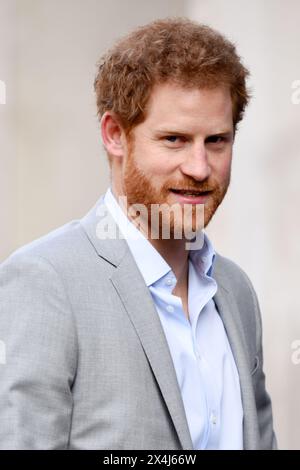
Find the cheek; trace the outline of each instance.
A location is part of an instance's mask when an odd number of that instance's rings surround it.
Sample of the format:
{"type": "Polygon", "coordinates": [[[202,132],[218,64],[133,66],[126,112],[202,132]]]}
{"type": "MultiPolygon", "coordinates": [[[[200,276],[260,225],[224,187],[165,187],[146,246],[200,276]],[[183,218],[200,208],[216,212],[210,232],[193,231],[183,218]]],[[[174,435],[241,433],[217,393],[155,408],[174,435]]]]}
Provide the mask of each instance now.
{"type": "Polygon", "coordinates": [[[153,150],[143,154],[141,153],[141,157],[138,162],[139,167],[142,169],[147,176],[154,176],[158,178],[160,177],[162,178],[168,176],[176,170],[176,165],[174,161],[169,155],[165,155],[165,153],[153,150]]]}
{"type": "Polygon", "coordinates": [[[159,178],[163,179],[171,177],[175,170],[175,168],[174,166],[161,160],[156,166],[152,168],[152,174],[158,177],[159,178]]]}
{"type": "Polygon", "coordinates": [[[212,173],[218,180],[223,181],[227,180],[229,178],[231,170],[231,161],[232,161],[231,157],[224,157],[224,159],[221,158],[217,164],[215,166],[212,173]]]}

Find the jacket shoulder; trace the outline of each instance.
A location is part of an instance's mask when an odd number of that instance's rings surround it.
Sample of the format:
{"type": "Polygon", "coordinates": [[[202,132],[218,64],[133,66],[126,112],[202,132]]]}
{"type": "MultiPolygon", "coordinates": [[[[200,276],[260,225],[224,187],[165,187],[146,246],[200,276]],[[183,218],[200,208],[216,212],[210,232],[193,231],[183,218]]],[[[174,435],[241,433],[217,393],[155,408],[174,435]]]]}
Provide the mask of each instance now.
{"type": "Polygon", "coordinates": [[[45,235],[26,244],[15,250],[0,266],[3,267],[11,263],[22,263],[23,260],[45,259],[51,264],[61,266],[65,265],[70,261],[76,259],[84,249],[91,246],[80,224],[80,220],[72,220],[64,225],[53,230],[45,235]]]}

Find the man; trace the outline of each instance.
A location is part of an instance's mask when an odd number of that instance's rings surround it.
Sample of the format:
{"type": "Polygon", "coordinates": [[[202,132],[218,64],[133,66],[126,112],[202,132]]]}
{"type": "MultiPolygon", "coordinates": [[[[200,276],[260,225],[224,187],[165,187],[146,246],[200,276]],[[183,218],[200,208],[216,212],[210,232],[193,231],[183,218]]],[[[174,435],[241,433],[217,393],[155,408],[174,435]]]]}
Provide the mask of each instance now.
{"type": "Polygon", "coordinates": [[[245,83],[248,73],[230,42],[213,30],[185,19],[165,19],[141,27],[119,41],[101,60],[95,84],[102,136],[111,167],[111,186],[83,219],[71,222],[14,253],[0,269],[1,339],[6,347],[6,364],[1,366],[0,391],[0,448],[48,449],[273,449],[276,445],[272,422],[271,402],[266,391],[263,369],[261,317],[255,293],[247,276],[237,265],[217,254],[203,230],[224,198],[229,184],[234,135],[249,98],[245,83]],[[160,209],[173,208],[168,214],[160,209]]]}

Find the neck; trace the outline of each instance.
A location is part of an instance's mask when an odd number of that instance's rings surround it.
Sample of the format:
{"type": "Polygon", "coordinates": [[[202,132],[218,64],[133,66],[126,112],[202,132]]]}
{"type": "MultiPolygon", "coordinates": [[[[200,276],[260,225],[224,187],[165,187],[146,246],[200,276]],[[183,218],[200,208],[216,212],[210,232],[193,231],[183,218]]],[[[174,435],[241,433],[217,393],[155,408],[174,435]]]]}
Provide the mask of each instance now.
{"type": "Polygon", "coordinates": [[[185,248],[186,240],[184,239],[150,239],[149,237],[149,241],[171,267],[177,279],[176,290],[181,287],[184,287],[187,281],[188,265],[188,259],[189,251],[185,248]]]}

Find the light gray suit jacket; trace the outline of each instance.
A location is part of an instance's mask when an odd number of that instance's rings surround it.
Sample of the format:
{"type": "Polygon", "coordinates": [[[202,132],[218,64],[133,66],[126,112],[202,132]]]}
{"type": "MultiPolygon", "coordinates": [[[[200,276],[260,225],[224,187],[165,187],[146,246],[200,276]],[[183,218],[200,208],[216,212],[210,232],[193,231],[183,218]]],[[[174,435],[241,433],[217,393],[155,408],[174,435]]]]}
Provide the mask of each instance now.
{"type": "MultiPolygon", "coordinates": [[[[124,239],[100,240],[96,235],[96,228],[99,218],[96,213],[97,204],[102,204],[102,197],[86,216],[78,221],[73,221],[16,251],[0,266],[0,340],[6,351],[6,363],[0,364],[0,449],[192,449],[192,443],[173,364],[166,340],[150,293],[124,239]]],[[[214,300],[225,326],[239,372],[244,413],[244,449],[271,449],[277,445],[273,431],[271,403],[265,388],[265,379],[263,371],[261,317],[255,293],[248,278],[240,267],[217,254],[214,272],[218,287],[214,300]]]]}

